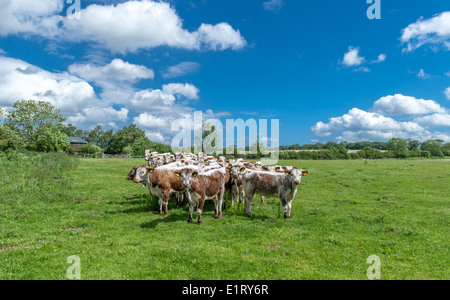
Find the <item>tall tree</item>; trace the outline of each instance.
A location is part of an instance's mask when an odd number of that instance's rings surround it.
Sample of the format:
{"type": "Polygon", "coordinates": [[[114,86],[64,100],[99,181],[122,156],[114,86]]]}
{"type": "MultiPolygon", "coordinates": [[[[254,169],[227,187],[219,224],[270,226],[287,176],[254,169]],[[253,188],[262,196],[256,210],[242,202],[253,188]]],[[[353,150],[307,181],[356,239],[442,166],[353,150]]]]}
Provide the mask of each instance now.
{"type": "MultiPolygon", "coordinates": [[[[7,115],[5,125],[7,126],[19,134],[26,141],[26,147],[30,150],[38,150],[38,141],[43,134],[49,135],[49,128],[52,128],[51,132],[54,134],[62,133],[63,123],[65,119],[62,115],[59,110],[49,103],[44,101],[22,100],[15,103],[11,111],[7,115]]],[[[67,137],[68,136],[63,133],[67,137]]]]}
{"type": "Polygon", "coordinates": [[[137,140],[145,137],[145,133],[134,124],[125,127],[121,130],[118,131],[114,134],[109,142],[108,148],[108,152],[114,154],[122,154],[125,147],[130,146],[137,140]]]}
{"type": "Polygon", "coordinates": [[[443,140],[429,140],[423,143],[422,146],[422,150],[430,152],[431,156],[436,156],[440,157],[444,156],[442,150],[442,148],[443,140]]]}
{"type": "Polygon", "coordinates": [[[400,158],[405,158],[409,156],[410,156],[408,148],[409,148],[409,145],[407,141],[403,139],[399,138],[393,138],[387,142],[386,147],[386,148],[394,153],[395,157],[400,158]]]}

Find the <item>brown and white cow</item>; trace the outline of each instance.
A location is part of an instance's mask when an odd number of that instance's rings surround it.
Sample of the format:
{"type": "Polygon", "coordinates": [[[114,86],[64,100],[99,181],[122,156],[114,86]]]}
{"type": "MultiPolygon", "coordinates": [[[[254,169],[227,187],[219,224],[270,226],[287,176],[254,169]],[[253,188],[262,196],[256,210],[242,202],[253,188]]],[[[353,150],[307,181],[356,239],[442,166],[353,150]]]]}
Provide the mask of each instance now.
{"type": "Polygon", "coordinates": [[[162,215],[162,206],[165,205],[164,211],[164,215],[167,216],[168,214],[168,204],[170,195],[174,193],[184,193],[185,189],[181,183],[178,177],[174,174],[174,170],[179,170],[180,168],[171,169],[157,168],[152,168],[147,166],[143,166],[136,170],[136,175],[134,179],[135,183],[147,183],[151,188],[152,193],[159,197],[159,205],[160,205],[158,213],[162,215]]]}
{"type": "Polygon", "coordinates": [[[294,168],[292,170],[281,173],[277,173],[258,171],[251,171],[243,170],[242,177],[242,183],[244,188],[245,198],[245,212],[250,216],[252,216],[251,207],[256,191],[263,196],[279,197],[284,210],[284,218],[291,218],[292,201],[295,197],[299,185],[300,185],[302,177],[308,175],[308,171],[294,168]]]}
{"type": "Polygon", "coordinates": [[[202,224],[201,216],[202,216],[204,205],[206,200],[213,199],[215,203],[215,218],[222,218],[222,208],[225,191],[226,172],[222,169],[209,171],[204,173],[200,173],[190,168],[185,168],[172,173],[179,178],[179,182],[186,190],[186,194],[190,205],[188,222],[193,223],[193,212],[195,207],[197,207],[198,219],[198,225],[202,224]]]}

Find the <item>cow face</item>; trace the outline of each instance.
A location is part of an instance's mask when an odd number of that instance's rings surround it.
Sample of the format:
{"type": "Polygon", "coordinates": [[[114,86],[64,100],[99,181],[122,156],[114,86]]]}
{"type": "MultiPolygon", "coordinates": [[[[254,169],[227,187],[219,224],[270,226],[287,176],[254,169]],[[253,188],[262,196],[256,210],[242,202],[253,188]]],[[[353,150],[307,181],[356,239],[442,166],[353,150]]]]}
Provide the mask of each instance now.
{"type": "Polygon", "coordinates": [[[290,170],[285,170],[285,174],[291,179],[291,181],[294,186],[298,186],[301,182],[302,177],[308,175],[308,171],[295,168],[294,168],[290,170]]]}
{"type": "Polygon", "coordinates": [[[138,167],[134,166],[136,167],[133,167],[126,178],[126,180],[134,180],[138,167]]]}
{"type": "Polygon", "coordinates": [[[190,169],[183,169],[183,170],[175,172],[175,175],[180,178],[183,186],[186,190],[190,190],[192,186],[192,180],[198,176],[198,172],[194,171],[190,169]]]}
{"type": "Polygon", "coordinates": [[[233,181],[238,181],[242,173],[244,173],[246,169],[244,168],[246,167],[238,166],[234,166],[230,165],[227,169],[231,176],[233,181]]]}
{"type": "Polygon", "coordinates": [[[136,183],[142,183],[142,185],[145,189],[147,186],[147,177],[149,170],[150,169],[155,170],[146,166],[142,166],[138,168],[136,166],[135,168],[135,172],[134,177],[128,180],[132,180],[136,183]]]}

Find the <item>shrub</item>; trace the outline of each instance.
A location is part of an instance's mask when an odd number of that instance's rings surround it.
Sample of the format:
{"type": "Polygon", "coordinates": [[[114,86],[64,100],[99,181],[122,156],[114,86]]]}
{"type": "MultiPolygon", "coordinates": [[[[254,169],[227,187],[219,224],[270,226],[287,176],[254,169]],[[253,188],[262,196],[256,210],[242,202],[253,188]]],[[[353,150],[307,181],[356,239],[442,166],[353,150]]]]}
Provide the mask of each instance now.
{"type": "Polygon", "coordinates": [[[0,126],[0,151],[6,151],[4,150],[10,149],[17,150],[24,146],[24,142],[22,138],[15,132],[9,128],[5,126],[0,126]]]}

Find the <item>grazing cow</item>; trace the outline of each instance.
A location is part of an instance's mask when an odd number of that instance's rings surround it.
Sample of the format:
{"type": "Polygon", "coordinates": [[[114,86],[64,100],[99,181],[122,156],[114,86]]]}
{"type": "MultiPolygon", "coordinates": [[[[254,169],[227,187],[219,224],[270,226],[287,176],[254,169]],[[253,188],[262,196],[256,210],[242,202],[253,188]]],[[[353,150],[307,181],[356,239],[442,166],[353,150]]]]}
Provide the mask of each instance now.
{"type": "Polygon", "coordinates": [[[251,171],[243,170],[242,179],[242,183],[244,188],[245,198],[245,212],[250,216],[252,216],[251,207],[256,191],[257,192],[264,196],[268,196],[279,197],[284,210],[284,218],[291,218],[292,201],[295,197],[298,187],[301,182],[302,177],[307,175],[308,171],[295,168],[290,171],[286,171],[283,173],[276,173],[257,171],[251,171]]]}
{"type": "Polygon", "coordinates": [[[222,218],[222,206],[225,190],[225,171],[220,169],[202,173],[189,168],[185,168],[172,173],[179,178],[179,181],[186,190],[186,194],[190,205],[188,222],[193,223],[193,215],[194,207],[197,206],[198,220],[198,225],[202,225],[202,220],[201,218],[205,202],[205,200],[213,199],[215,203],[215,218],[222,218]]]}

